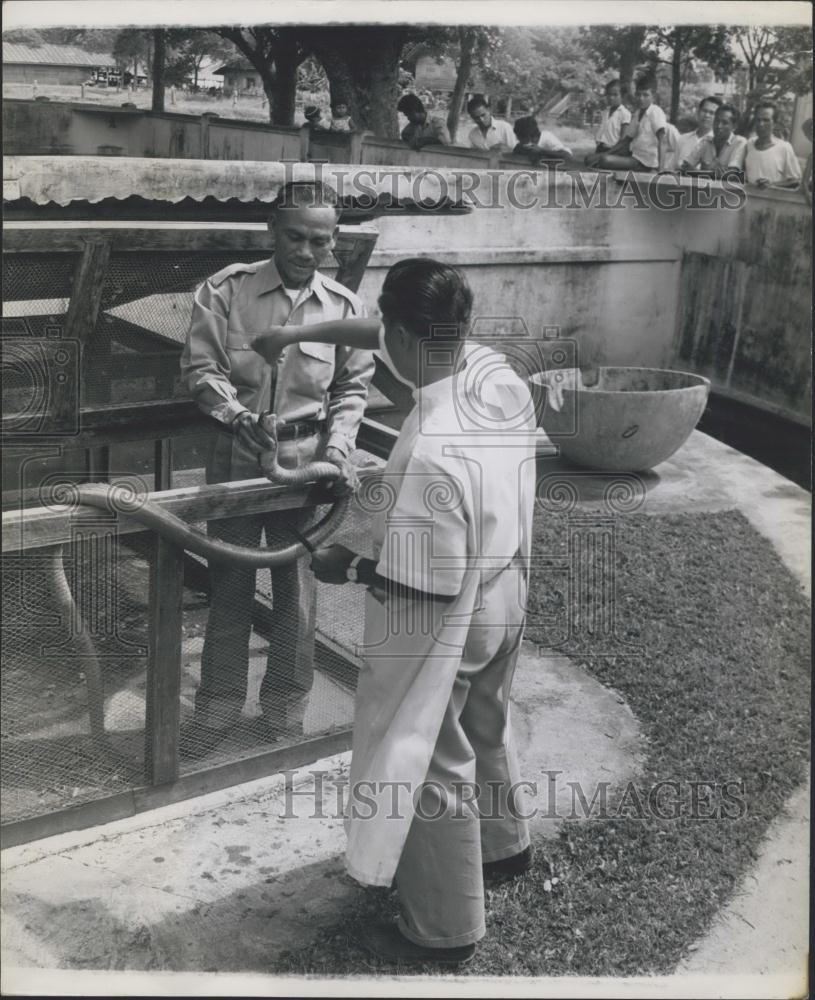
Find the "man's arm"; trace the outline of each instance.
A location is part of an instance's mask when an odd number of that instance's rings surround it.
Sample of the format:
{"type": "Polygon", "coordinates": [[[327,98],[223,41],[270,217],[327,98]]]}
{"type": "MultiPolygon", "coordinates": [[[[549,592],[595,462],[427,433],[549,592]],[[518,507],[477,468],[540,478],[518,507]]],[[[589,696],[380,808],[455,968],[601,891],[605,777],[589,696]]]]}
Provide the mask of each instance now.
{"type": "Polygon", "coordinates": [[[216,287],[206,280],[195,292],[190,325],[181,359],[181,376],[200,410],[232,431],[248,451],[257,454],[269,449],[272,443],[258,423],[258,415],[253,413],[239,401],[237,391],[230,380],[231,367],[226,347],[226,339],[231,288],[227,281],[216,287]]]}
{"type": "Polygon", "coordinates": [[[251,343],[252,348],[270,364],[275,362],[286,346],[304,342],[317,342],[369,351],[377,350],[379,343],[379,330],[381,322],[377,317],[353,316],[338,320],[330,320],[306,326],[298,325],[276,326],[255,338],[251,343]]]}
{"type": "MultiPolygon", "coordinates": [[[[370,351],[341,346],[336,349],[335,374],[328,391],[327,417],[328,427],[328,448],[335,449],[347,457],[354,445],[366,404],[369,384],[375,369],[375,361],[370,351]]],[[[349,319],[360,320],[365,318],[364,311],[358,314],[352,313],[349,319]]]]}
{"type": "MultiPolygon", "coordinates": [[[[436,601],[447,603],[454,601],[458,595],[431,593],[416,589],[383,576],[376,571],[376,560],[362,557],[356,564],[357,578],[358,583],[385,593],[389,597],[402,597],[417,601],[436,601]]],[[[349,582],[347,571],[357,554],[343,545],[336,544],[316,549],[312,555],[310,567],[319,581],[330,584],[341,585],[349,582]]]]}

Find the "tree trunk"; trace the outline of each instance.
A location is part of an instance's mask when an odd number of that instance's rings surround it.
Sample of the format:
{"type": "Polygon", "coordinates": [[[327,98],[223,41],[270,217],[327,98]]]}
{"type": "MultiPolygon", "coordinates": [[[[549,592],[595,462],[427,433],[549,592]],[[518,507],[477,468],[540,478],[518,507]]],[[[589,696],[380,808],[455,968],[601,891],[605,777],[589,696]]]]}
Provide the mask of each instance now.
{"type": "Polygon", "coordinates": [[[398,62],[406,35],[406,29],[401,26],[371,26],[332,28],[330,32],[318,29],[309,37],[308,46],[322,65],[328,78],[332,103],[339,101],[347,103],[352,118],[357,128],[368,129],[383,137],[398,139],[398,120],[396,110],[398,95],[398,62]]]}
{"type": "Polygon", "coordinates": [[[152,111],[159,112],[164,112],[164,95],[165,35],[164,29],[154,29],[153,34],[154,44],[153,69],[152,111]]]}
{"type": "Polygon", "coordinates": [[[684,36],[682,30],[677,27],[674,33],[674,40],[672,66],[670,116],[670,121],[675,124],[678,116],[680,96],[682,67],[682,62],[684,47],[684,36]]]}
{"type": "Polygon", "coordinates": [[[632,86],[635,68],[641,57],[641,51],[645,33],[645,29],[639,26],[632,26],[627,29],[623,46],[620,55],[620,72],[621,89],[623,98],[630,98],[634,95],[632,86]]]}
{"type": "Polygon", "coordinates": [[[475,37],[475,29],[459,27],[460,45],[460,54],[455,85],[451,96],[447,120],[447,125],[451,140],[455,144],[459,121],[465,95],[472,68],[475,37]]]}
{"type": "Polygon", "coordinates": [[[275,61],[275,76],[274,101],[270,103],[270,119],[273,124],[286,126],[294,124],[294,118],[297,84],[297,73],[300,60],[296,54],[278,52],[275,61]]]}

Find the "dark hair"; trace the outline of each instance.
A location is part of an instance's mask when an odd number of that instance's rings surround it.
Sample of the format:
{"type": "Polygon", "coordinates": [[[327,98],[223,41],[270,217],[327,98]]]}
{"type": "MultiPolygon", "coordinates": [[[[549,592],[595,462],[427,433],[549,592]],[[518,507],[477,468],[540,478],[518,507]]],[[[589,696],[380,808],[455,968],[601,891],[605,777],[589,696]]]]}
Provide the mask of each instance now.
{"type": "Polygon", "coordinates": [[[382,316],[400,321],[415,335],[423,339],[438,335],[450,339],[462,339],[466,336],[472,305],[472,292],[464,276],[456,268],[430,258],[415,257],[400,261],[391,267],[386,275],[378,301],[382,316]]]}
{"type": "Polygon", "coordinates": [[[699,101],[698,110],[702,111],[701,110],[705,103],[714,103],[718,107],[722,105],[722,101],[719,97],[711,95],[703,98],[699,101]]]}
{"type": "Polygon", "coordinates": [[[637,79],[635,88],[637,92],[648,90],[653,92],[655,89],[655,82],[654,78],[647,76],[642,76],[637,79]]]}
{"type": "Polygon", "coordinates": [[[717,116],[724,112],[730,113],[733,118],[734,122],[738,122],[739,114],[736,108],[732,104],[726,103],[720,103],[716,112],[716,116],[717,116]]]}
{"type": "Polygon", "coordinates": [[[622,85],[620,79],[612,79],[606,83],[604,89],[604,93],[607,94],[611,91],[612,88],[619,88],[622,92],[622,85]]]}
{"type": "Polygon", "coordinates": [[[763,99],[758,101],[754,107],[753,112],[754,116],[760,108],[766,108],[772,110],[774,122],[776,118],[778,108],[777,105],[774,101],[767,99],[763,99]]]}
{"type": "Polygon", "coordinates": [[[538,123],[534,116],[524,116],[516,120],[513,127],[516,136],[519,140],[539,138],[541,133],[538,123]]]}
{"type": "Polygon", "coordinates": [[[336,214],[340,215],[339,199],[336,191],[330,186],[319,180],[290,181],[282,186],[270,207],[270,218],[281,208],[291,208],[302,207],[315,208],[330,207],[334,209],[336,214]]]}
{"type": "Polygon", "coordinates": [[[343,106],[347,109],[349,105],[349,101],[343,98],[339,98],[332,101],[331,104],[332,110],[336,109],[339,106],[343,106]]]}
{"type": "Polygon", "coordinates": [[[489,109],[489,103],[486,97],[481,94],[476,94],[467,102],[467,111],[470,115],[478,107],[484,107],[489,109]]]}
{"type": "Polygon", "coordinates": [[[419,97],[413,93],[407,93],[401,97],[397,105],[397,111],[401,112],[407,116],[412,113],[425,111],[425,106],[419,97]]]}

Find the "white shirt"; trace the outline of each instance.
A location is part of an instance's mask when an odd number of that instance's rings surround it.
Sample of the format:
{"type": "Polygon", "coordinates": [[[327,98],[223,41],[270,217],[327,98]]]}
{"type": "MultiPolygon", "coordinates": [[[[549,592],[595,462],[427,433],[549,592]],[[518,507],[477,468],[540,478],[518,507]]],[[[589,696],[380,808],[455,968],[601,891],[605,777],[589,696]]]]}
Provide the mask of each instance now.
{"type": "Polygon", "coordinates": [[[772,184],[777,184],[802,178],[800,164],[790,143],[775,137],[772,146],[764,150],[756,149],[756,137],[748,140],[745,161],[745,178],[748,183],[756,183],[760,178],[765,178],[772,184]]]}
{"type": "Polygon", "coordinates": [[[542,129],[538,145],[539,148],[549,153],[553,153],[562,152],[571,157],[572,151],[553,133],[542,129]]]}
{"type": "Polygon", "coordinates": [[[515,147],[517,140],[513,129],[508,122],[493,117],[490,125],[485,135],[477,124],[469,131],[469,143],[472,148],[481,149],[488,149],[501,142],[511,150],[515,147]]]}
{"type": "Polygon", "coordinates": [[[711,171],[718,167],[723,169],[734,168],[739,170],[743,169],[747,145],[747,140],[742,136],[731,133],[719,153],[717,153],[714,139],[712,135],[704,138],[696,147],[692,154],[686,158],[691,169],[700,168],[707,171],[711,171]]]}
{"type": "Polygon", "coordinates": [[[535,477],[534,447],[535,415],[529,390],[501,356],[482,343],[466,342],[464,347],[467,366],[458,373],[413,391],[417,404],[405,420],[382,479],[396,500],[385,514],[372,522],[372,538],[380,575],[418,590],[447,596],[460,593],[466,570],[480,569],[486,579],[507,565],[519,549],[525,550],[530,539],[535,477]]]}
{"type": "Polygon", "coordinates": [[[659,164],[658,153],[658,132],[665,129],[668,123],[663,110],[652,102],[639,118],[639,110],[632,115],[632,122],[636,127],[636,133],[631,144],[631,155],[647,167],[657,168],[659,164]]]}
{"type": "Polygon", "coordinates": [[[631,119],[631,112],[622,104],[613,110],[603,109],[600,126],[595,141],[610,147],[616,145],[620,140],[623,126],[629,123],[631,119]]]}
{"type": "Polygon", "coordinates": [[[672,158],[673,161],[668,169],[672,169],[679,168],[686,161],[692,161],[696,155],[698,150],[705,139],[712,138],[713,134],[711,129],[702,136],[699,136],[696,130],[686,133],[679,134],[674,155],[672,158]]]}

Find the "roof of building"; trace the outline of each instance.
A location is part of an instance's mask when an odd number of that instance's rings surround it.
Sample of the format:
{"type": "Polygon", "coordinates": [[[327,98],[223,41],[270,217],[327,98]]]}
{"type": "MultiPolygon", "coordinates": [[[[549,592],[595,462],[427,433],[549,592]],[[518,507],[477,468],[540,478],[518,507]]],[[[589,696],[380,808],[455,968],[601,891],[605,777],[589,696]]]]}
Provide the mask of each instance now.
{"type": "Polygon", "coordinates": [[[2,47],[2,59],[4,65],[15,64],[23,64],[88,67],[116,66],[116,62],[110,54],[88,51],[78,46],[44,44],[40,46],[3,42],[2,47]]]}
{"type": "Polygon", "coordinates": [[[211,71],[213,75],[222,75],[226,72],[247,71],[257,73],[257,69],[246,58],[240,57],[230,61],[211,71]]]}

